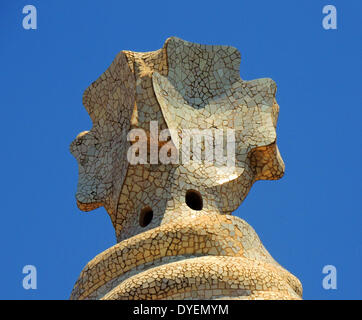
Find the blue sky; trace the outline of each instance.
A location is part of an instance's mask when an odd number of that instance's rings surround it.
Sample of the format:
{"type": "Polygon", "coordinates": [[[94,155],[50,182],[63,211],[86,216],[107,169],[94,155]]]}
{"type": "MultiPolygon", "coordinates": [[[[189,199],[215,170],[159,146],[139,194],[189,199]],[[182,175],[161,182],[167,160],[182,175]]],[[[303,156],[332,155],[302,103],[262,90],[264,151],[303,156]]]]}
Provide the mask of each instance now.
{"type": "Polygon", "coordinates": [[[159,49],[167,37],[174,36],[198,43],[233,45],[242,53],[241,77],[248,80],[269,77],[276,81],[278,88],[277,99],[281,108],[278,126],[278,144],[286,166],[285,176],[279,181],[257,182],[244,202],[235,213],[252,225],[273,257],[302,281],[305,299],[362,299],[362,273],[361,138],[362,97],[361,90],[361,71],[362,35],[361,28],[362,2],[357,0],[261,1],[121,1],[20,0],[0,2],[0,74],[2,123],[0,127],[2,180],[0,187],[2,209],[0,229],[1,253],[1,299],[67,299],[82,268],[91,258],[116,243],[114,233],[109,217],[103,208],[87,213],[80,212],[76,206],[77,163],[69,152],[69,144],[79,132],[90,129],[91,121],[82,104],[82,93],[110,64],[120,50],[148,51],[159,49]],[[328,4],[336,5],[338,15],[338,29],[325,31],[322,27],[322,7],[328,4]],[[22,26],[22,8],[29,3],[35,5],[38,11],[38,30],[25,30],[22,26]],[[37,266],[38,290],[24,290],[22,286],[22,267],[29,264],[37,266]],[[331,264],[337,267],[337,290],[324,290],[322,286],[322,267],[331,264]]]}

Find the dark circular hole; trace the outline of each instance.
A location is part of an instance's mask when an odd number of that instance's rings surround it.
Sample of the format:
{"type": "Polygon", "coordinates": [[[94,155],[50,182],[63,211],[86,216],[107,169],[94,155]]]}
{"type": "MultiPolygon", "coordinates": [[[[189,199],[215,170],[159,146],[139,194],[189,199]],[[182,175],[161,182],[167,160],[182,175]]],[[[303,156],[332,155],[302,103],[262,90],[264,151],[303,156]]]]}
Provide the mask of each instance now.
{"type": "Polygon", "coordinates": [[[186,193],[186,198],[185,196],[186,203],[191,209],[200,211],[203,207],[203,202],[201,194],[197,191],[193,190],[188,190],[186,193]]]}
{"type": "Polygon", "coordinates": [[[149,225],[153,218],[153,210],[149,207],[145,207],[145,208],[141,210],[141,211],[139,219],[139,223],[141,227],[145,227],[148,225],[149,225]]]}

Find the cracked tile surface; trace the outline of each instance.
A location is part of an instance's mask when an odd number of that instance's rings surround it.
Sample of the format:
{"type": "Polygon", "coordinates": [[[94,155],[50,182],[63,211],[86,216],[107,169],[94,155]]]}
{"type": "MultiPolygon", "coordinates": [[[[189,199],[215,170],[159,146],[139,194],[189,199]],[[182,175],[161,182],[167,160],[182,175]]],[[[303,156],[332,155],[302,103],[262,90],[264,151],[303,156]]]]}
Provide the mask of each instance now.
{"type": "MultiPolygon", "coordinates": [[[[238,50],[228,46],[200,45],[172,37],[167,39],[162,49],[152,52],[141,53],[125,51],[119,53],[111,65],[83,94],[83,103],[94,124],[90,131],[79,134],[69,147],[79,164],[79,179],[76,197],[79,208],[87,212],[103,205],[107,211],[115,229],[118,244],[100,254],[86,265],[74,287],[71,298],[76,299],[301,299],[302,289],[299,280],[277,264],[262,245],[254,230],[242,219],[231,216],[245,198],[253,183],[258,180],[274,180],[283,177],[284,165],[276,144],[276,127],[279,110],[275,97],[277,85],[270,79],[244,81],[239,76],[240,54],[238,50]],[[155,137],[149,126],[157,120],[157,133],[170,128],[169,140],[157,141],[156,155],[166,148],[175,150],[181,160],[183,153],[183,133],[187,130],[233,131],[235,140],[235,166],[226,166],[214,162],[162,163],[149,164],[152,151],[147,150],[147,164],[131,164],[127,159],[127,150],[138,141],[128,141],[127,134],[133,129],[142,129],[147,134],[137,142],[144,140],[149,149],[155,137]],[[188,201],[188,195],[201,206],[195,210],[188,201]]],[[[205,137],[203,150],[208,147],[205,137]]]]}

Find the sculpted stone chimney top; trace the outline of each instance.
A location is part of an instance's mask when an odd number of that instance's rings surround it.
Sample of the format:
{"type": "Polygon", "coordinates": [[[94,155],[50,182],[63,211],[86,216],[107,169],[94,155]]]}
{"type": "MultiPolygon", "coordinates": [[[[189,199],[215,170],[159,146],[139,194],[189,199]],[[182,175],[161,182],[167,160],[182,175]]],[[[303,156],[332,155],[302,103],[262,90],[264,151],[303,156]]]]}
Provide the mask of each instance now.
{"type": "Polygon", "coordinates": [[[84,91],[83,103],[93,122],[92,130],[79,134],[69,147],[79,164],[79,179],[76,197],[78,206],[82,211],[90,211],[103,205],[110,217],[116,232],[117,244],[92,260],[82,272],[72,292],[72,299],[144,299],[231,298],[300,299],[302,292],[300,282],[286,270],[279,266],[264,248],[254,230],[242,219],[230,215],[242,202],[256,180],[274,180],[283,177],[284,165],[276,144],[276,127],[279,110],[275,97],[277,85],[270,79],[244,81],[239,76],[240,54],[234,47],[196,44],[173,37],[167,39],[162,49],[152,52],[141,53],[121,51],[107,70],[84,91]]]}

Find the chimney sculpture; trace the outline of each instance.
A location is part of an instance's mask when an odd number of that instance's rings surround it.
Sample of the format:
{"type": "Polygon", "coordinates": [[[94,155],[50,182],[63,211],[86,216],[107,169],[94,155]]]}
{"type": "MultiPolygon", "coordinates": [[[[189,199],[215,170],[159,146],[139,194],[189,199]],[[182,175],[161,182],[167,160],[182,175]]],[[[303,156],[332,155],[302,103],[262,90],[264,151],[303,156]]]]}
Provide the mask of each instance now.
{"type": "Polygon", "coordinates": [[[255,181],[280,179],[284,174],[284,165],[276,144],[276,129],[279,107],[275,99],[276,85],[272,79],[242,81],[239,74],[240,54],[238,50],[230,46],[200,45],[173,37],[168,39],[161,50],[143,53],[121,51],[106,71],[84,91],[83,103],[94,124],[90,131],[80,133],[69,147],[79,165],[79,178],[76,196],[78,207],[85,212],[103,206],[109,214],[116,233],[117,244],[98,255],[84,267],[71,293],[71,299],[293,299],[302,299],[302,286],[298,279],[278,264],[270,255],[251,226],[241,219],[231,215],[243,201],[255,181]]]}

